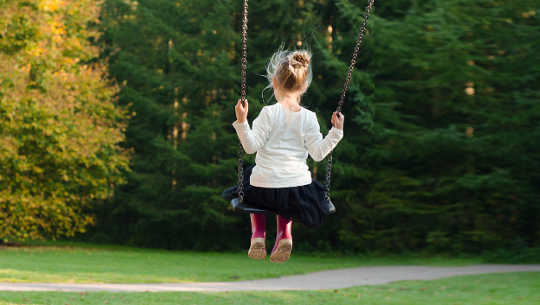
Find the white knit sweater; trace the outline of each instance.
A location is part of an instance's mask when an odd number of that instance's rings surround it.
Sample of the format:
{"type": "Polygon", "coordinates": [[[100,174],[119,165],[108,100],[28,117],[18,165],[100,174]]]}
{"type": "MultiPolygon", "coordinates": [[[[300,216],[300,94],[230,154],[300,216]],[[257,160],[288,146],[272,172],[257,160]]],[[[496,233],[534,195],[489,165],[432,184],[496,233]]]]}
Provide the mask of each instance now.
{"type": "Polygon", "coordinates": [[[325,158],[327,154],[331,152],[343,137],[343,130],[332,127],[324,140],[315,113],[302,107],[298,112],[291,111],[279,103],[263,107],[257,118],[253,121],[253,130],[247,122],[240,123],[236,120],[233,124],[244,149],[248,155],[257,152],[255,161],[256,165],[253,169],[250,179],[250,184],[257,187],[274,188],[292,187],[310,184],[312,181],[310,172],[306,162],[309,153],[313,160],[320,161],[325,158]]]}

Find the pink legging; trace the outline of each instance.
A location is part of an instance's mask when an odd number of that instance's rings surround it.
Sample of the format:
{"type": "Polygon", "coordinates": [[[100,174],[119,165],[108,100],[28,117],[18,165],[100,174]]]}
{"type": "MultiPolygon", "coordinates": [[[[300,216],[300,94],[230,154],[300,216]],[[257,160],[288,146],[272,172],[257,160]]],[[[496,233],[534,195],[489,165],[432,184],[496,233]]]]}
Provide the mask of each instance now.
{"type": "MultiPolygon", "coordinates": [[[[265,233],[266,225],[266,218],[264,214],[260,214],[250,213],[252,233],[252,238],[265,238],[266,232],[265,233]]],[[[292,220],[279,216],[281,215],[276,215],[277,233],[276,240],[284,239],[292,239],[292,220]]]]}

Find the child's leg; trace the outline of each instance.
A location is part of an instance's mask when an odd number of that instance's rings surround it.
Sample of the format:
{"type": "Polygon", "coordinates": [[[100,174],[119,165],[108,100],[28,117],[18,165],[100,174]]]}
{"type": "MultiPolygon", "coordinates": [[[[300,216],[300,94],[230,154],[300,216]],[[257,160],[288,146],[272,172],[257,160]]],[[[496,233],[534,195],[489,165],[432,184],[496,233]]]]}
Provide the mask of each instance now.
{"type": "Polygon", "coordinates": [[[265,238],[266,217],[262,214],[258,214],[250,213],[252,233],[251,242],[250,248],[248,252],[248,256],[253,259],[263,259],[266,257],[265,238]]]}
{"type": "Polygon", "coordinates": [[[292,220],[290,219],[285,218],[279,215],[276,216],[277,228],[277,238],[281,239],[284,238],[288,239],[292,239],[292,220]]]}
{"type": "Polygon", "coordinates": [[[284,262],[288,260],[290,256],[292,249],[292,220],[276,215],[277,231],[275,244],[270,258],[271,262],[284,262]]]}
{"type": "Polygon", "coordinates": [[[252,234],[252,238],[265,238],[265,236],[266,218],[264,214],[258,214],[252,213],[250,214],[251,222],[252,234]]]}

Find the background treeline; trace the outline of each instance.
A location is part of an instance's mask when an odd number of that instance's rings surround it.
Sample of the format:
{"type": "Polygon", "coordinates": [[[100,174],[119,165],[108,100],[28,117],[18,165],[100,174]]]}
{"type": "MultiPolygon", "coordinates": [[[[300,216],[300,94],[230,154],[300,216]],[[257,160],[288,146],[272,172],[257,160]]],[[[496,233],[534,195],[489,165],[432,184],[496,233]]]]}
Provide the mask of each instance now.
{"type": "MultiPolygon", "coordinates": [[[[378,2],[344,110],[347,120],[345,139],[336,150],[333,194],[338,210],[319,231],[296,226],[296,243],[302,249],[367,251],[378,250],[388,251],[428,248],[439,250],[472,251],[484,249],[537,246],[540,240],[540,127],[539,85],[540,74],[540,33],[539,16],[533,1],[418,1],[394,0],[378,2]]],[[[119,102],[133,105],[131,109],[137,113],[127,128],[127,147],[134,147],[135,154],[127,184],[117,190],[114,200],[101,206],[97,237],[140,245],[173,248],[218,249],[244,248],[249,236],[248,216],[233,214],[219,195],[223,188],[234,184],[236,137],[232,128],[233,106],[238,97],[240,42],[240,1],[110,1],[103,8],[103,42],[113,78],[124,84],[119,102]]],[[[268,92],[263,96],[265,62],[282,42],[287,48],[308,47],[313,51],[314,82],[303,100],[304,106],[317,111],[323,129],[327,131],[330,116],[339,95],[366,1],[303,1],[274,0],[270,1],[250,1],[248,77],[252,119],[261,107],[272,101],[268,92]]],[[[324,164],[314,164],[318,179],[323,179],[324,164]]]]}
{"type": "MultiPolygon", "coordinates": [[[[426,249],[437,251],[470,252],[498,249],[516,250],[540,246],[540,55],[540,14],[535,1],[451,0],[393,0],[377,2],[344,108],[346,118],[345,137],[336,150],[332,195],[338,210],[318,231],[295,225],[295,248],[304,250],[395,251],[426,249]]],[[[241,0],[185,0],[106,0],[102,5],[98,26],[103,35],[92,41],[101,47],[101,56],[92,62],[108,64],[110,78],[120,86],[116,113],[129,109],[130,116],[125,133],[124,150],[132,150],[130,171],[125,170],[126,184],[117,187],[111,200],[101,195],[89,212],[97,217],[92,231],[80,237],[90,240],[179,249],[244,249],[250,237],[249,217],[233,213],[219,193],[235,182],[237,139],[231,124],[234,120],[233,106],[239,95],[240,21],[241,0]]],[[[267,59],[283,43],[287,48],[308,47],[313,51],[314,80],[303,100],[304,106],[317,112],[324,134],[328,130],[330,114],[335,108],[367,1],[335,0],[271,0],[250,2],[248,65],[250,116],[253,120],[262,106],[274,102],[265,87],[264,68],[267,59]]],[[[323,180],[325,164],[310,162],[315,176],[323,180]]],[[[128,117],[122,113],[115,121],[128,117]]],[[[24,42],[27,36],[15,37],[24,42]]]]}

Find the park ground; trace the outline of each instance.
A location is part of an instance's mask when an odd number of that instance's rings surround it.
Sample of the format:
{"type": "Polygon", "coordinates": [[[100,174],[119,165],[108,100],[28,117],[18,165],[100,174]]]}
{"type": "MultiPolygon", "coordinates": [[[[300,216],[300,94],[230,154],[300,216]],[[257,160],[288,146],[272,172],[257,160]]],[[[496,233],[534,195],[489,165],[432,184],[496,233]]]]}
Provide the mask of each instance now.
{"type": "Polygon", "coordinates": [[[284,264],[275,264],[248,259],[245,252],[208,252],[170,251],[154,249],[147,249],[110,245],[98,245],[81,243],[46,242],[42,243],[32,243],[16,247],[5,247],[0,250],[0,282],[106,283],[165,283],[228,281],[237,281],[269,278],[327,270],[366,266],[411,265],[446,266],[462,266],[486,263],[484,258],[476,256],[423,255],[417,254],[385,255],[341,255],[334,253],[293,253],[290,261],[284,264]]]}
{"type": "MultiPolygon", "coordinates": [[[[467,256],[460,257],[415,255],[375,256],[339,256],[328,254],[311,255],[297,252],[287,264],[275,264],[247,259],[244,253],[213,253],[158,250],[70,243],[42,243],[16,247],[5,247],[0,250],[0,282],[106,283],[154,283],[167,282],[171,283],[245,280],[267,278],[325,270],[364,266],[420,265],[437,266],[464,266],[484,263],[484,258],[467,256]]],[[[23,304],[197,304],[374,304],[416,305],[421,304],[461,304],[490,305],[507,304],[530,305],[540,303],[540,271],[460,276],[428,281],[401,281],[382,285],[312,291],[242,292],[207,293],[203,292],[151,292],[129,293],[101,292],[0,292],[0,305],[23,304]]]]}

